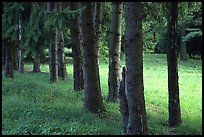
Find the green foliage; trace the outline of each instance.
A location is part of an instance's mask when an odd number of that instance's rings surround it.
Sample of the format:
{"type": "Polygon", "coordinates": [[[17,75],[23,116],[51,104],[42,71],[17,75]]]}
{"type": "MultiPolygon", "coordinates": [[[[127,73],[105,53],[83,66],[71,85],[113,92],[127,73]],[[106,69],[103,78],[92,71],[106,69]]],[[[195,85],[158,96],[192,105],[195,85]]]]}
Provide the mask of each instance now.
{"type": "Polygon", "coordinates": [[[183,38],[184,41],[189,41],[193,38],[202,36],[202,31],[194,31],[189,33],[184,37],[183,38]]]}

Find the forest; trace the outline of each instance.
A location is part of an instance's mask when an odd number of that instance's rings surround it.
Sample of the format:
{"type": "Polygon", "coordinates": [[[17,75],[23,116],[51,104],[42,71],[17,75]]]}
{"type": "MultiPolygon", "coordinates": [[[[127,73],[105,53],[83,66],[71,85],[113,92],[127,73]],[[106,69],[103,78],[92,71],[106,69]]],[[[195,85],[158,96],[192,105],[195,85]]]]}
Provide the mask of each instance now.
{"type": "Polygon", "coordinates": [[[2,2],[2,135],[202,135],[202,2],[2,2]]]}

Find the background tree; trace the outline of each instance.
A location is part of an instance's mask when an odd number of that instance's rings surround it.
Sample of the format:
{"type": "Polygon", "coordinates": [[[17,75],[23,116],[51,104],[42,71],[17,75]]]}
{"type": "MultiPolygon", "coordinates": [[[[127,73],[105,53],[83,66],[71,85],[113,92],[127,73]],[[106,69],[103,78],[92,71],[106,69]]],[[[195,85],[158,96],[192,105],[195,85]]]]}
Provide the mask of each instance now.
{"type": "MultiPolygon", "coordinates": [[[[80,41],[80,33],[79,18],[79,14],[76,14],[72,16],[71,21],[71,26],[70,30],[71,38],[71,45],[73,57],[73,68],[74,86],[74,90],[77,91],[81,89],[84,89],[83,71],[82,66],[82,55],[80,41]]],[[[70,10],[76,10],[80,8],[79,5],[81,3],[77,2],[70,2],[70,10]]]]}
{"type": "Polygon", "coordinates": [[[122,3],[120,2],[113,2],[112,9],[111,27],[109,42],[109,71],[108,84],[109,90],[107,99],[114,102],[117,101],[118,97],[118,81],[120,78],[121,77],[120,72],[120,60],[121,36],[121,27],[122,9],[122,3]]]}
{"type": "Polygon", "coordinates": [[[126,27],[126,33],[125,37],[126,41],[126,65],[127,69],[126,76],[126,87],[129,115],[127,133],[129,135],[139,135],[148,134],[147,121],[145,106],[144,92],[143,75],[143,54],[142,33],[142,7],[140,2],[127,2],[125,3],[126,27]]]}
{"type": "Polygon", "coordinates": [[[178,3],[176,2],[168,2],[168,38],[167,36],[168,48],[167,58],[168,68],[168,84],[169,102],[169,126],[175,126],[181,123],[181,117],[180,106],[179,93],[178,74],[177,57],[176,42],[177,32],[176,34],[177,26],[178,8],[178,3]]]}
{"type": "Polygon", "coordinates": [[[81,6],[85,6],[84,10],[80,12],[80,21],[82,40],[82,50],[83,64],[83,68],[84,88],[84,101],[85,111],[89,111],[95,113],[97,113],[105,110],[105,108],[103,102],[101,93],[100,80],[98,63],[97,48],[95,41],[96,37],[95,33],[94,32],[93,22],[92,7],[92,3],[90,2],[83,2],[82,1],[81,6]]]}

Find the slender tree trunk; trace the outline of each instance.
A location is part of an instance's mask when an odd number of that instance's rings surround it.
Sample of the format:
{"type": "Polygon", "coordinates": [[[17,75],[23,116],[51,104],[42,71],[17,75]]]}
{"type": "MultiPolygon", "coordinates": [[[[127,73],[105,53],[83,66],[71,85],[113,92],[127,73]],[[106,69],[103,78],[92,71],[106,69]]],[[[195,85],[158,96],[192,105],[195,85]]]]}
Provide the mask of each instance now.
{"type": "Polygon", "coordinates": [[[34,57],[33,64],[33,72],[37,72],[35,73],[41,72],[40,67],[40,57],[38,56],[36,57],[34,57]]]}
{"type": "Polygon", "coordinates": [[[109,92],[107,98],[107,100],[114,102],[116,102],[118,99],[118,81],[120,78],[121,77],[120,72],[120,62],[121,44],[121,27],[122,9],[122,3],[120,2],[113,2],[112,10],[111,27],[109,43],[109,73],[108,82],[109,92]]]}
{"type": "Polygon", "coordinates": [[[19,41],[18,56],[18,71],[21,73],[25,72],[24,71],[24,65],[22,51],[23,53],[22,48],[22,15],[23,14],[19,13],[19,41]]]}
{"type": "Polygon", "coordinates": [[[140,2],[127,2],[125,3],[126,25],[126,65],[127,69],[126,76],[126,82],[127,100],[128,102],[129,116],[127,134],[130,135],[141,135],[148,134],[147,121],[145,106],[144,92],[143,75],[143,54],[142,33],[142,6],[140,2]]]}
{"type": "Polygon", "coordinates": [[[185,24],[184,23],[181,27],[180,43],[180,59],[183,60],[187,60],[187,54],[186,43],[187,42],[183,41],[182,36],[183,38],[186,34],[185,28],[185,24]]]}
{"type": "MultiPolygon", "coordinates": [[[[61,28],[59,31],[59,38],[58,53],[58,76],[62,78],[62,79],[66,79],[68,75],[66,69],[65,55],[64,52],[64,40],[63,31],[61,28]]],[[[62,9],[62,2],[59,2],[58,7],[59,7],[59,11],[63,10],[62,9]]]]}
{"type": "MultiPolygon", "coordinates": [[[[58,69],[57,65],[58,67],[57,60],[57,30],[55,29],[53,29],[53,43],[50,44],[49,50],[49,54],[50,58],[49,56],[50,72],[50,81],[54,82],[58,81],[58,69]]],[[[56,6],[57,6],[55,2],[51,2],[51,4],[50,6],[48,1],[48,7],[51,6],[51,9],[55,9],[56,12],[56,6]]]]}
{"type": "Polygon", "coordinates": [[[12,49],[13,51],[13,46],[12,42],[10,42],[8,43],[10,44],[5,46],[6,52],[5,68],[5,74],[6,78],[14,78],[13,63],[13,57],[12,52],[13,54],[12,49]]]}
{"type": "MultiPolygon", "coordinates": [[[[12,50],[13,54],[12,52],[13,58],[12,56],[13,62],[13,68],[14,70],[18,70],[18,59],[17,52],[18,54],[17,49],[16,45],[17,47],[17,45],[16,44],[14,45],[13,46],[12,50]]],[[[13,42],[12,42],[13,44],[15,43],[13,42]]]]}
{"type": "Polygon", "coordinates": [[[5,44],[6,43],[2,42],[2,64],[5,65],[6,59],[6,51],[5,44]]]}
{"type": "MultiPolygon", "coordinates": [[[[74,89],[75,91],[79,91],[80,89],[84,89],[83,71],[82,66],[82,56],[80,42],[80,31],[79,20],[79,16],[76,17],[71,19],[71,26],[70,30],[71,38],[71,44],[73,57],[73,61],[74,83],[74,89]]],[[[70,4],[70,8],[71,10],[75,10],[79,8],[79,3],[77,2],[71,2],[70,4]]]]}
{"type": "Polygon", "coordinates": [[[128,109],[127,97],[126,96],[125,85],[126,69],[127,68],[123,67],[122,76],[122,78],[120,82],[119,83],[119,94],[120,106],[120,110],[122,117],[122,122],[123,134],[126,135],[127,135],[128,121],[129,114],[128,109]]]}
{"type": "Polygon", "coordinates": [[[177,57],[176,39],[177,35],[176,32],[177,26],[178,8],[178,3],[176,2],[168,2],[168,39],[167,37],[168,45],[167,59],[168,67],[168,84],[169,102],[169,126],[175,126],[180,124],[181,122],[180,101],[179,100],[179,91],[178,76],[177,57]]]}
{"type": "Polygon", "coordinates": [[[94,13],[94,28],[96,36],[97,54],[98,52],[98,63],[99,65],[100,53],[100,39],[101,31],[100,33],[101,29],[102,17],[102,3],[100,2],[95,2],[94,13]]]}
{"type": "Polygon", "coordinates": [[[83,64],[83,68],[84,88],[84,101],[85,111],[89,111],[95,113],[105,111],[105,107],[103,103],[101,92],[100,81],[99,69],[98,62],[97,49],[95,41],[96,37],[96,36],[94,32],[93,22],[92,7],[92,3],[90,2],[82,2],[81,4],[82,6],[86,6],[86,10],[81,11],[80,20],[82,39],[82,48],[83,64]]]}

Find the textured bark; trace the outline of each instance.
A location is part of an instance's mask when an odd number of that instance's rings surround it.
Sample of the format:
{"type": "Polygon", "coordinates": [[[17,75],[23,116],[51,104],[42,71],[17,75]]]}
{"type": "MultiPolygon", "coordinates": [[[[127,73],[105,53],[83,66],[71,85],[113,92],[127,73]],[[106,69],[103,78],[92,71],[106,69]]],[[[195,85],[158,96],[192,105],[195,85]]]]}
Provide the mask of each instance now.
{"type": "Polygon", "coordinates": [[[187,55],[186,42],[182,40],[182,36],[183,38],[186,34],[185,29],[185,25],[184,23],[181,27],[181,31],[180,40],[180,59],[183,60],[187,60],[187,55]]]}
{"type": "MultiPolygon", "coordinates": [[[[50,81],[54,82],[58,81],[58,69],[57,65],[58,67],[57,62],[57,30],[55,29],[53,29],[53,41],[50,45],[49,50],[49,59],[50,75],[50,81]]],[[[48,10],[49,8],[49,6],[51,6],[51,9],[55,9],[56,11],[56,6],[58,6],[54,3],[56,2],[51,2],[51,4],[52,5],[48,5],[48,10]]],[[[49,1],[48,4],[50,3],[49,1]]]]}
{"type": "MultiPolygon", "coordinates": [[[[13,70],[18,70],[18,56],[17,45],[13,45],[12,51],[13,53],[12,52],[13,58],[12,56],[13,62],[13,70]]],[[[14,43],[13,42],[13,44],[14,44],[14,43]]]]}
{"type": "MultiPolygon", "coordinates": [[[[79,20],[79,16],[76,17],[71,19],[71,26],[70,30],[71,38],[71,43],[73,58],[73,62],[74,84],[74,89],[75,91],[79,91],[80,89],[84,89],[83,71],[82,66],[82,54],[80,44],[80,31],[79,20]]],[[[79,8],[79,3],[77,2],[70,2],[70,8],[71,10],[75,10],[79,8]]]]}
{"type": "Polygon", "coordinates": [[[169,126],[175,126],[180,124],[181,122],[180,101],[179,100],[179,93],[178,74],[177,57],[176,38],[177,36],[176,32],[177,26],[178,8],[178,3],[174,2],[168,2],[168,36],[167,40],[168,44],[167,61],[168,65],[168,84],[169,102],[169,126]]]}
{"type": "Polygon", "coordinates": [[[128,120],[129,115],[128,108],[127,98],[126,96],[125,85],[126,69],[127,68],[123,67],[122,76],[122,78],[119,83],[119,94],[120,106],[120,110],[122,117],[122,122],[123,134],[125,135],[127,134],[128,120]]]}
{"type": "Polygon", "coordinates": [[[2,64],[5,65],[6,59],[6,49],[4,44],[6,44],[2,42],[2,64]]]}
{"type": "Polygon", "coordinates": [[[140,2],[127,2],[125,3],[126,25],[126,65],[127,69],[126,74],[126,85],[127,97],[129,113],[128,125],[127,134],[130,135],[141,135],[148,134],[147,122],[145,106],[144,92],[143,75],[143,55],[142,34],[142,7],[140,2]]]}
{"type": "Polygon", "coordinates": [[[14,77],[13,64],[13,54],[12,56],[13,51],[12,53],[13,48],[13,44],[10,42],[8,43],[10,44],[5,46],[6,52],[5,68],[5,74],[6,78],[13,78],[14,77]]]}
{"type": "Polygon", "coordinates": [[[66,69],[65,55],[64,52],[64,40],[63,33],[62,29],[59,33],[59,38],[58,53],[58,76],[62,78],[63,80],[67,78],[68,76],[66,69]]]}
{"type": "Polygon", "coordinates": [[[98,52],[98,63],[99,65],[100,51],[100,39],[101,31],[100,33],[101,29],[102,17],[102,3],[100,2],[95,2],[94,13],[94,28],[96,36],[97,54],[98,52]]]}
{"type": "Polygon", "coordinates": [[[122,3],[120,2],[113,2],[112,9],[111,27],[109,43],[109,73],[108,82],[109,92],[107,98],[107,100],[114,102],[116,102],[118,99],[118,81],[120,78],[121,77],[120,72],[120,64],[121,40],[121,27],[122,9],[122,3]]]}
{"type": "Polygon", "coordinates": [[[103,103],[101,92],[100,82],[99,69],[98,62],[97,49],[95,41],[96,36],[95,36],[93,24],[92,6],[92,2],[82,2],[81,5],[86,7],[85,10],[81,11],[80,20],[82,39],[82,50],[83,64],[83,68],[84,88],[84,101],[85,111],[96,113],[100,112],[105,111],[105,107],[103,103]]]}

